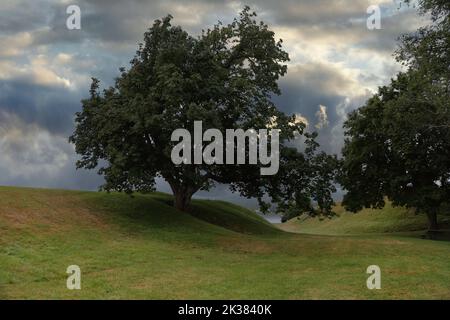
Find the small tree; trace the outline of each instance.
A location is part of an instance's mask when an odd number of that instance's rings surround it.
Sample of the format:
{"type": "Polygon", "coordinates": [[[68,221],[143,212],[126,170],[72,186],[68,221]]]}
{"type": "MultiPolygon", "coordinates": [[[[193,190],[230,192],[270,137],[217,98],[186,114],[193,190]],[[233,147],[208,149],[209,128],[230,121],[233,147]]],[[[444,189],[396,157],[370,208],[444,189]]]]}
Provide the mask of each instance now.
{"type": "MultiPolygon", "coordinates": [[[[70,139],[76,146],[76,152],[82,156],[76,166],[91,169],[98,166],[100,159],[107,163],[98,170],[106,179],[103,189],[129,192],[154,190],[155,177],[162,177],[169,183],[174,195],[176,208],[183,211],[188,209],[192,195],[199,190],[208,190],[216,182],[229,184],[231,189],[246,197],[256,197],[264,210],[269,208],[263,199],[270,199],[282,208],[295,207],[299,210],[315,211],[311,202],[313,198],[318,202],[320,211],[331,212],[331,195],[322,188],[333,189],[332,182],[334,168],[319,170],[320,162],[332,162],[335,158],[316,151],[317,146],[310,147],[307,156],[288,146],[288,141],[303,133],[305,125],[279,111],[270,99],[273,94],[281,94],[276,81],[287,72],[288,54],[282,50],[282,41],[274,41],[274,34],[265,23],[255,21],[256,15],[246,7],[237,19],[225,26],[220,23],[205,31],[197,38],[191,37],[179,27],[171,25],[171,16],[156,21],[144,36],[144,43],[140,44],[129,70],[121,69],[121,74],[113,86],[99,93],[99,80],[93,79],[89,98],[83,101],[83,110],[76,115],[76,130],[70,139]],[[280,131],[280,169],[276,175],[260,176],[260,165],[184,164],[174,164],[171,160],[171,151],[175,144],[171,139],[172,131],[181,128],[193,132],[194,121],[202,121],[203,129],[216,128],[223,132],[227,129],[260,129],[275,125],[280,131]]],[[[308,142],[313,144],[315,135],[305,134],[308,142]]]]}
{"type": "Polygon", "coordinates": [[[450,6],[449,1],[431,0],[422,0],[420,3],[422,12],[431,11],[433,19],[433,24],[403,38],[401,46],[397,53],[398,60],[409,67],[408,71],[400,74],[387,86],[383,87],[361,108],[350,114],[345,126],[347,137],[343,151],[343,162],[341,183],[348,192],[344,198],[344,205],[354,212],[366,207],[383,207],[386,195],[394,204],[415,208],[417,212],[426,214],[429,220],[429,229],[438,229],[437,214],[448,204],[450,197],[450,38],[449,18],[450,6]]]}

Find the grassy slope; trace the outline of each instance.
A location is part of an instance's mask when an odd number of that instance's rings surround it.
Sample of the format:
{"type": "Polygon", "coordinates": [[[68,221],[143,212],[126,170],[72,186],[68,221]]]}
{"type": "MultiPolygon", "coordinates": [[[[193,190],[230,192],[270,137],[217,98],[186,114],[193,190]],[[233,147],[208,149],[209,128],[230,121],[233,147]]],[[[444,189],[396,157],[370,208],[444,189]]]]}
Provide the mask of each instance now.
{"type": "Polygon", "coordinates": [[[0,188],[0,298],[178,298],[182,299],[225,298],[282,299],[319,298],[450,298],[450,243],[391,236],[365,236],[345,237],[291,234],[279,231],[249,211],[227,203],[211,201],[194,201],[194,217],[177,211],[167,204],[168,195],[156,194],[131,198],[121,194],[113,194],[16,188],[0,188]],[[72,264],[80,265],[82,272],[82,290],[67,291],[65,269],[72,264]],[[367,265],[378,264],[382,271],[382,290],[370,291],[365,286],[367,265]]]}
{"type": "MultiPolygon", "coordinates": [[[[321,234],[334,235],[357,234],[380,233],[396,233],[413,234],[427,229],[427,220],[426,215],[416,214],[411,210],[401,207],[393,207],[387,203],[384,209],[364,209],[357,214],[348,212],[341,206],[337,205],[334,210],[337,215],[330,219],[317,218],[312,218],[304,216],[292,219],[286,223],[278,225],[282,230],[310,234],[321,234]]],[[[448,217],[440,217],[440,222],[448,222],[448,217]]]]}

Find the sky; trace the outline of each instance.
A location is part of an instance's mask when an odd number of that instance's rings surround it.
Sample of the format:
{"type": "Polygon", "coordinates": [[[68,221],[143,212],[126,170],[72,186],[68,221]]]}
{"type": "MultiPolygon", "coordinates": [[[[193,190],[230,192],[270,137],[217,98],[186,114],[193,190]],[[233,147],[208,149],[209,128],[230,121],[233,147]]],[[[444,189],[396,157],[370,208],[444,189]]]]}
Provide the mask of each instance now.
{"type": "MultiPolygon", "coordinates": [[[[246,4],[274,31],[277,39],[283,39],[283,46],[290,56],[287,75],[279,81],[281,95],[273,98],[282,111],[302,117],[308,124],[308,130],[318,130],[320,147],[327,152],[339,154],[344,140],[342,125],[348,113],[361,106],[381,86],[386,84],[402,67],[392,58],[400,34],[414,31],[427,22],[427,18],[418,15],[416,9],[400,4],[400,0],[278,0],[250,0],[245,2],[218,0],[177,1],[113,0],[37,0],[33,1],[1,0],[0,5],[0,185],[96,190],[104,181],[95,171],[75,170],[75,163],[78,157],[68,139],[74,129],[74,114],[81,109],[80,100],[87,97],[91,77],[99,78],[104,86],[111,85],[118,75],[120,67],[127,67],[146,31],[155,20],[170,14],[174,17],[173,24],[179,25],[193,35],[197,35],[204,29],[220,21],[228,24],[246,4]],[[81,29],[69,30],[65,24],[69,16],[65,11],[69,5],[78,5],[81,15],[81,29]],[[372,15],[366,11],[370,5],[378,5],[381,13],[381,29],[368,30],[366,21],[372,15]]],[[[239,202],[239,198],[226,191],[226,186],[219,186],[208,194],[199,194],[204,197],[217,198],[239,202]]],[[[158,188],[163,191],[170,191],[165,181],[158,181],[158,188]]]]}

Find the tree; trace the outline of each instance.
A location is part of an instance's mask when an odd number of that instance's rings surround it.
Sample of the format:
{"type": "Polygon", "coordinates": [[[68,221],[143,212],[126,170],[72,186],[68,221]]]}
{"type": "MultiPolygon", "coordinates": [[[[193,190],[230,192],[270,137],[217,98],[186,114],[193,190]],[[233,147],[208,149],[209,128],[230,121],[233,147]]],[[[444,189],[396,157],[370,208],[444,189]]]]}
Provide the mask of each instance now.
{"type": "Polygon", "coordinates": [[[171,25],[172,16],[156,21],[144,35],[144,41],[139,47],[128,71],[121,67],[121,76],[115,80],[115,85],[99,92],[99,80],[93,79],[89,98],[82,101],[83,108],[76,116],[76,129],[71,139],[81,157],[76,166],[91,169],[103,164],[99,171],[105,178],[104,190],[113,190],[129,192],[154,190],[156,177],[163,177],[173,190],[175,207],[182,211],[188,210],[192,195],[199,190],[208,190],[216,183],[229,184],[231,190],[249,198],[256,197],[264,211],[269,208],[268,199],[282,209],[295,207],[299,210],[330,213],[331,195],[325,189],[333,189],[332,183],[334,168],[330,167],[319,170],[320,162],[332,163],[335,157],[319,153],[314,142],[315,135],[305,134],[307,142],[313,145],[306,156],[289,145],[289,141],[302,134],[305,128],[304,123],[297,121],[294,115],[288,116],[278,110],[271,100],[272,94],[281,94],[276,80],[287,72],[288,55],[282,48],[282,41],[275,41],[273,33],[265,23],[255,21],[256,14],[246,7],[234,21],[226,26],[220,23],[205,31],[198,37],[192,37],[180,27],[171,25]],[[202,121],[203,129],[216,128],[223,132],[227,129],[256,129],[274,126],[280,130],[280,169],[276,175],[260,175],[261,164],[174,164],[171,160],[171,151],[175,144],[171,139],[172,132],[180,127],[194,133],[194,121],[202,121]],[[318,202],[318,209],[310,202],[313,198],[318,202]]]}
{"type": "Polygon", "coordinates": [[[398,74],[388,86],[381,87],[375,95],[364,106],[350,114],[348,119],[344,125],[347,137],[343,151],[342,173],[339,181],[348,192],[344,198],[343,204],[351,211],[358,211],[364,207],[380,208],[384,206],[386,197],[395,205],[415,208],[418,213],[427,214],[430,229],[438,229],[437,216],[448,204],[450,197],[450,103],[449,88],[450,64],[449,55],[450,51],[449,2],[437,0],[422,0],[420,3],[422,12],[432,11],[433,25],[419,29],[416,33],[403,36],[400,48],[397,52],[397,59],[408,67],[407,71],[398,74]]]}
{"type": "Polygon", "coordinates": [[[339,166],[339,162],[336,156],[331,156],[323,152],[317,152],[319,145],[315,140],[317,133],[304,133],[307,138],[304,155],[299,155],[295,150],[291,150],[292,154],[296,154],[302,158],[297,162],[294,161],[286,162],[283,167],[284,172],[281,176],[284,180],[286,175],[292,174],[293,176],[288,179],[289,183],[285,192],[285,198],[290,192],[294,193],[299,189],[305,190],[296,196],[294,206],[289,202],[280,205],[277,211],[283,215],[281,221],[285,222],[302,214],[307,214],[311,216],[322,215],[330,217],[334,215],[332,209],[334,202],[332,195],[336,190],[335,184],[339,166]]]}

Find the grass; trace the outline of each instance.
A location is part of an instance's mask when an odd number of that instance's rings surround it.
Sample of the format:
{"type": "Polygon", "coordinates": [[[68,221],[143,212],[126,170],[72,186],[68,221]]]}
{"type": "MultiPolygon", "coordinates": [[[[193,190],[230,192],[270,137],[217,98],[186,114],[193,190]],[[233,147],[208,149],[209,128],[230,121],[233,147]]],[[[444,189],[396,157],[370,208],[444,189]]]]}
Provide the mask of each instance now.
{"type": "MultiPolygon", "coordinates": [[[[338,205],[333,209],[337,216],[330,218],[320,218],[316,217],[312,218],[305,215],[297,218],[294,218],[278,226],[285,231],[309,234],[338,235],[345,235],[385,233],[395,233],[407,235],[412,235],[423,234],[427,228],[428,223],[425,215],[421,214],[416,214],[414,210],[401,207],[393,207],[388,202],[383,209],[364,209],[356,214],[345,210],[342,206],[338,205]]],[[[444,217],[440,216],[440,224],[444,225],[449,223],[449,217],[444,217]]]]}
{"type": "Polygon", "coordinates": [[[250,211],[225,202],[201,200],[194,201],[192,215],[179,212],[170,206],[170,196],[163,194],[137,195],[132,198],[122,194],[0,187],[0,298],[7,299],[126,299],[130,298],[147,299],[360,299],[450,299],[450,243],[393,235],[377,235],[373,234],[349,236],[298,234],[285,232],[274,227],[250,211]],[[382,290],[368,290],[366,286],[366,267],[373,264],[380,265],[382,273],[382,290]],[[66,286],[66,267],[73,264],[79,265],[82,273],[82,290],[68,290],[66,286]]]}

